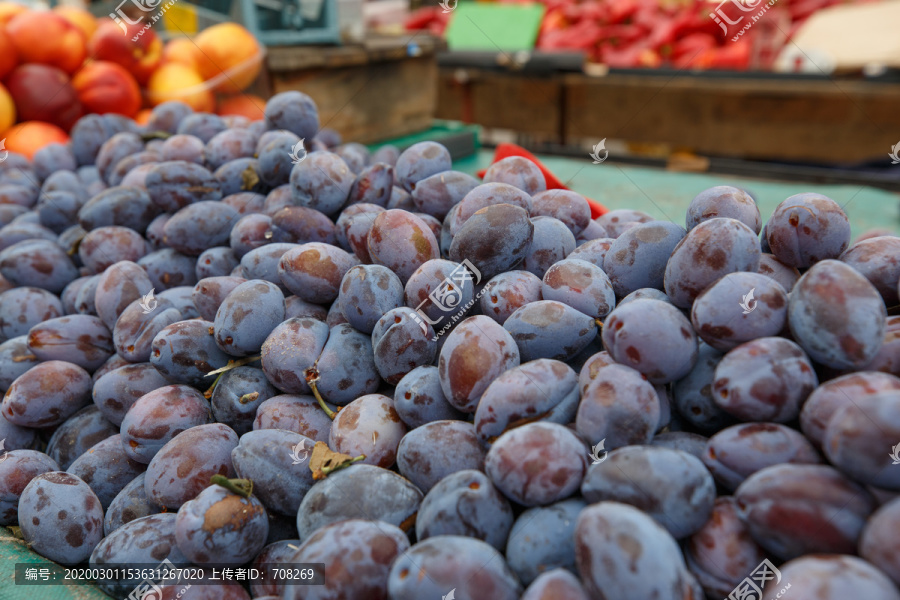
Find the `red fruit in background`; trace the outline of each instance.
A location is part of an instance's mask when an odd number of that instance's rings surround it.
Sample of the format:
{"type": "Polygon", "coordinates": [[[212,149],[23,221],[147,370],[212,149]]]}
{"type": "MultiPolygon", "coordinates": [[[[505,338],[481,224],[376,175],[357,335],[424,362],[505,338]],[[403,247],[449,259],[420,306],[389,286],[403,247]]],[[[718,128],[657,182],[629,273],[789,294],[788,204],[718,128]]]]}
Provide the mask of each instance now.
{"type": "Polygon", "coordinates": [[[89,55],[95,60],[112,62],[120,65],[133,75],[139,84],[146,85],[154,70],[159,66],[162,56],[163,44],[152,29],[142,29],[147,17],[144,20],[133,26],[127,25],[127,33],[123,32],[122,28],[112,20],[106,19],[102,21],[88,44],[89,55]]]}
{"type": "Polygon", "coordinates": [[[21,121],[42,121],[51,123],[67,131],[83,113],[82,105],[66,74],[58,68],[39,64],[26,64],[15,68],[5,81],[7,88],[15,103],[18,116],[21,121]]]}
{"type": "Polygon", "coordinates": [[[81,66],[86,56],[86,42],[81,31],[68,21],[57,14],[49,11],[28,11],[17,15],[10,20],[6,27],[6,32],[12,40],[21,63],[34,63],[50,65],[58,68],[67,73],[72,73],[81,66]]]}
{"type": "Polygon", "coordinates": [[[73,77],[72,84],[86,112],[102,114],[107,113],[117,113],[133,118],[138,112],[141,106],[141,98],[139,86],[132,75],[121,65],[106,61],[91,61],[73,77]]]}
{"type": "Polygon", "coordinates": [[[12,40],[5,30],[0,29],[0,79],[5,78],[19,63],[16,50],[12,40]]]}

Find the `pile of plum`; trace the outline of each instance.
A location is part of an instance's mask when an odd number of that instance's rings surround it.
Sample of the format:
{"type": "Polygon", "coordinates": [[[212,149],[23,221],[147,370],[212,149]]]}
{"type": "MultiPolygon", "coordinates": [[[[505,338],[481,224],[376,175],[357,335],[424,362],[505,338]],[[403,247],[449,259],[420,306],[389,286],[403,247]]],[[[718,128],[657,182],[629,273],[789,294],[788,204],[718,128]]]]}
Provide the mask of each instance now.
{"type": "MultiPolygon", "coordinates": [[[[810,192],[785,199],[763,225],[756,202],[743,190],[722,185],[694,198],[683,226],[631,210],[614,210],[594,220],[583,195],[548,189],[536,165],[517,156],[494,163],[481,181],[453,169],[447,149],[434,141],[371,152],[320,127],[316,104],[300,91],[273,96],[261,121],[194,113],[183,103],[160,104],[146,127],[113,115],[83,117],[72,130],[71,145],[47,145],[30,160],[11,153],[0,166],[0,435],[0,524],[14,527],[33,551],[64,565],[190,564],[204,569],[321,563],[324,585],[287,585],[269,580],[184,586],[159,581],[165,600],[380,600],[722,600],[768,559],[780,572],[766,583],[764,600],[900,600],[900,318],[887,315],[898,303],[900,237],[867,236],[851,245],[848,217],[834,200],[810,192]]],[[[114,598],[126,598],[138,581],[123,579],[100,583],[114,598]]]]}

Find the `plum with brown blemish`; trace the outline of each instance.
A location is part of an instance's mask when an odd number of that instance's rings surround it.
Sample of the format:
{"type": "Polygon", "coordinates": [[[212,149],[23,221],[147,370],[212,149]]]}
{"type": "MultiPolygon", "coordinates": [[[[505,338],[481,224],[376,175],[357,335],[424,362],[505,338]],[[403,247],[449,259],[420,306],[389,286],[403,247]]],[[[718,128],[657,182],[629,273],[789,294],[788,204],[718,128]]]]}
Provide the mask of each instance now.
{"type": "Polygon", "coordinates": [[[823,195],[814,193],[801,193],[790,197],[779,204],[766,223],[765,236],[772,253],[785,264],[799,268],[809,267],[820,261],[828,259],[837,259],[849,246],[851,231],[849,220],[839,203],[823,195]]]}
{"type": "Polygon", "coordinates": [[[650,215],[642,211],[629,209],[614,209],[598,217],[593,221],[608,233],[605,237],[616,239],[626,230],[639,224],[646,223],[656,220],[650,215]]]}
{"type": "Polygon", "coordinates": [[[715,368],[712,396],[717,405],[726,412],[743,421],[770,421],[784,424],[798,417],[803,403],[818,384],[818,378],[808,357],[796,343],[780,337],[765,337],[744,343],[728,352],[715,368]]]}
{"type": "Polygon", "coordinates": [[[784,330],[787,322],[788,294],[777,281],[759,273],[739,272],[726,275],[708,287],[694,300],[690,316],[693,327],[701,339],[721,352],[726,352],[742,343],[764,337],[776,336],[784,330]],[[754,296],[745,302],[744,298],[752,291],[754,296]]]}
{"type": "Polygon", "coordinates": [[[103,511],[100,501],[88,485],[75,476],[61,471],[50,471],[35,476],[23,490],[19,499],[19,524],[23,538],[31,549],[48,559],[70,567],[88,559],[103,537],[103,511]]]}
{"type": "Polygon", "coordinates": [[[391,566],[398,556],[409,548],[409,541],[405,533],[395,526],[368,520],[353,519],[325,526],[306,539],[286,562],[294,564],[303,563],[319,563],[325,566],[321,575],[325,582],[321,585],[284,585],[282,598],[286,600],[342,600],[346,598],[363,598],[374,600],[388,600],[388,579],[391,566]]]}
{"type": "Polygon", "coordinates": [[[753,198],[745,190],[730,186],[715,186],[699,193],[691,202],[687,210],[686,219],[686,226],[689,231],[702,222],[715,218],[731,218],[741,221],[758,235],[762,227],[761,217],[759,208],[753,198]]]}
{"type": "Polygon", "coordinates": [[[390,198],[394,183],[394,170],[393,166],[377,162],[361,169],[350,189],[347,205],[351,205],[359,203],[368,203],[384,207],[390,198]]]}
{"type": "Polygon", "coordinates": [[[459,171],[448,170],[430,176],[417,182],[415,188],[411,194],[411,200],[417,210],[443,221],[452,207],[456,205],[471,191],[480,185],[479,181],[470,175],[459,171]]]}
{"type": "Polygon", "coordinates": [[[298,244],[288,243],[271,243],[246,253],[240,260],[240,266],[243,272],[239,274],[229,273],[229,275],[243,277],[247,279],[262,279],[278,285],[284,293],[289,293],[287,289],[283,284],[278,270],[281,256],[290,249],[296,248],[298,244]]]}
{"type": "Polygon", "coordinates": [[[203,278],[193,287],[192,300],[201,318],[207,321],[214,321],[218,309],[226,297],[236,288],[247,280],[243,278],[224,275],[203,278]]]}
{"type": "Polygon", "coordinates": [[[48,360],[35,366],[13,381],[0,403],[0,410],[6,420],[15,425],[36,428],[48,427],[59,425],[90,402],[91,382],[89,374],[83,369],[75,364],[56,360],[48,360]]]}
{"type": "Polygon", "coordinates": [[[506,497],[521,505],[529,507],[549,504],[566,498],[580,487],[588,466],[586,448],[583,441],[568,428],[554,423],[538,422],[524,425],[508,431],[499,437],[489,450],[485,460],[485,472],[506,497]]]}
{"type": "Polygon", "coordinates": [[[156,389],[139,398],[126,413],[121,423],[121,441],[127,455],[132,459],[148,465],[159,450],[179,433],[212,421],[209,403],[199,391],[186,385],[168,385],[156,389]]]}
{"type": "Polygon", "coordinates": [[[374,364],[382,379],[389,384],[395,385],[408,373],[418,367],[432,365],[437,354],[436,334],[430,323],[426,323],[412,308],[400,307],[387,312],[376,324],[372,332],[372,348],[374,355],[374,364]]]}
{"type": "Polygon", "coordinates": [[[593,318],[604,318],[615,306],[616,295],[609,277],[601,268],[586,261],[577,259],[565,259],[557,262],[550,267],[543,276],[541,292],[541,298],[545,300],[555,300],[568,305],[593,318]]]}
{"type": "Polygon", "coordinates": [[[624,365],[614,364],[600,368],[585,389],[576,414],[575,425],[580,436],[593,446],[605,439],[605,449],[609,450],[628,445],[649,443],[658,427],[661,414],[660,400],[653,386],[639,372],[624,365]]]}
{"type": "Polygon", "coordinates": [[[214,322],[214,334],[216,342],[220,349],[232,356],[246,356],[258,353],[269,334],[284,321],[285,311],[284,295],[276,285],[263,280],[250,280],[239,285],[226,297],[218,308],[214,322]]]}
{"type": "Polygon", "coordinates": [[[334,246],[317,242],[303,244],[285,252],[280,258],[278,272],[284,286],[303,300],[319,304],[329,304],[337,298],[343,278],[349,269],[359,263],[356,257],[334,246]]]}
{"type": "Polygon", "coordinates": [[[33,450],[20,449],[8,450],[4,455],[4,459],[0,464],[0,526],[16,525],[18,521],[18,505],[20,496],[27,485],[37,476],[44,473],[55,471],[59,471],[59,466],[49,455],[33,450]]]}
{"type": "Polygon", "coordinates": [[[183,254],[171,248],[164,248],[145,255],[138,260],[137,264],[146,270],[154,289],[159,292],[175,287],[186,286],[192,286],[197,283],[196,268],[197,258],[183,254]]]}
{"type": "Polygon", "coordinates": [[[393,402],[389,397],[379,394],[367,394],[356,399],[341,409],[333,420],[328,441],[329,447],[340,453],[354,456],[365,455],[364,463],[389,469],[396,462],[398,448],[407,430],[393,406],[393,402]]]}
{"type": "Polygon", "coordinates": [[[442,420],[425,424],[405,434],[401,440],[397,452],[397,463],[400,473],[427,494],[440,481],[452,473],[466,469],[484,471],[485,452],[480,445],[473,426],[469,423],[452,420],[442,420]]]}
{"type": "Polygon", "coordinates": [[[426,262],[440,257],[439,245],[431,228],[421,219],[410,212],[398,209],[389,209],[376,215],[367,236],[367,249],[372,262],[390,268],[405,283],[418,268],[426,262]]]}
{"type": "Polygon", "coordinates": [[[161,210],[173,213],[193,203],[220,200],[223,196],[221,185],[214,175],[205,166],[182,160],[159,162],[148,171],[145,179],[146,191],[153,203],[161,210]]]}
{"type": "Polygon", "coordinates": [[[49,240],[32,240],[18,242],[0,252],[0,275],[16,286],[28,286],[44,289],[52,293],[59,293],[71,282],[77,278],[79,274],[71,259],[57,243],[49,240]]]}
{"type": "MultiPolygon", "coordinates": [[[[186,565],[190,562],[177,547],[175,539],[176,513],[164,513],[145,516],[131,521],[111,532],[98,544],[91,555],[89,563],[92,568],[100,568],[113,564],[154,564],[167,560],[176,565],[186,565]]],[[[105,592],[119,598],[127,594],[140,583],[140,578],[114,577],[103,577],[98,582],[98,587],[105,592]]]]}
{"type": "Polygon", "coordinates": [[[440,535],[457,535],[483,540],[501,552],[506,548],[508,536],[514,520],[513,513],[509,503],[480,469],[462,469],[448,475],[436,483],[423,499],[416,521],[416,538],[421,540],[440,535]]]}
{"type": "Polygon", "coordinates": [[[229,241],[231,230],[241,217],[237,210],[225,203],[217,201],[204,201],[191,204],[175,212],[164,226],[164,241],[168,246],[181,253],[192,256],[199,256],[202,252],[211,247],[226,245],[229,241]]]}
{"type": "Polygon", "coordinates": [[[772,254],[764,252],[760,255],[760,261],[757,273],[768,276],[776,281],[789,293],[799,279],[801,275],[798,269],[790,266],[780,261],[772,254]]]}
{"type": "Polygon", "coordinates": [[[541,573],[554,569],[565,569],[571,573],[575,571],[575,548],[574,537],[576,522],[580,513],[588,504],[580,498],[572,498],[543,507],[530,508],[520,514],[513,525],[506,542],[506,557],[509,565],[524,585],[530,585],[541,573]]]}
{"type": "Polygon", "coordinates": [[[295,464],[294,455],[301,459],[309,457],[315,444],[314,440],[290,431],[271,429],[265,429],[249,432],[242,435],[238,444],[230,454],[238,477],[253,481],[253,493],[262,503],[268,512],[272,512],[295,518],[302,499],[314,483],[308,461],[295,464]]]}
{"type": "Polygon", "coordinates": [[[293,166],[289,178],[294,204],[318,210],[326,215],[335,215],[345,204],[356,176],[343,159],[335,153],[324,151],[309,154],[305,160],[293,166]]]}
{"type": "Polygon", "coordinates": [[[126,364],[106,373],[94,382],[92,393],[95,406],[106,420],[116,426],[116,430],[111,433],[115,433],[131,406],[141,397],[159,388],[169,385],[169,381],[149,362],[133,364],[126,364]]]}
{"type": "Polygon", "coordinates": [[[257,213],[243,215],[232,227],[229,237],[229,244],[238,259],[251,250],[264,246],[271,242],[271,236],[272,222],[269,216],[257,213]]]}
{"type": "Polygon", "coordinates": [[[197,319],[177,322],[162,329],[153,340],[151,346],[150,363],[167,379],[173,383],[201,386],[205,387],[212,383],[212,379],[205,376],[212,371],[224,367],[231,358],[219,348],[215,340],[213,322],[197,319]]]}
{"type": "Polygon", "coordinates": [[[759,259],[761,252],[759,239],[753,231],[743,223],[735,219],[725,218],[715,218],[703,222],[692,229],[674,248],[666,266],[664,278],[664,290],[675,305],[681,308],[689,308],[704,289],[721,277],[730,273],[743,271],[756,272],[759,266],[759,259]]]}
{"type": "Polygon", "coordinates": [[[754,422],[735,425],[724,429],[712,436],[708,441],[702,460],[719,484],[729,491],[736,489],[747,477],[768,466],[791,463],[800,464],[821,464],[823,461],[813,445],[798,431],[777,423],[754,422]]]}
{"type": "Polygon", "coordinates": [[[181,505],[176,515],[174,536],[178,549],[193,563],[206,566],[239,566],[252,560],[264,548],[268,531],[268,522],[265,509],[255,496],[242,497],[218,485],[210,485],[195,497],[181,505]]]}
{"type": "Polygon", "coordinates": [[[490,384],[481,397],[475,415],[475,430],[481,443],[488,447],[507,430],[538,420],[565,425],[574,421],[579,401],[578,379],[574,370],[563,362],[550,359],[537,359],[512,368],[502,373],[490,384]]]}
{"type": "Polygon", "coordinates": [[[561,221],[552,217],[539,216],[530,219],[534,228],[531,244],[526,253],[519,268],[542,278],[549,268],[556,263],[562,260],[576,248],[576,241],[568,227],[561,221]]]}
{"type": "Polygon", "coordinates": [[[317,481],[303,498],[297,514],[297,531],[302,542],[326,525],[349,519],[371,519],[390,524],[409,532],[414,526],[423,494],[417,487],[395,472],[368,464],[356,463],[330,474],[323,480],[317,481]]]}
{"type": "Polygon", "coordinates": [[[418,182],[434,174],[451,170],[451,156],[446,147],[439,143],[431,141],[426,141],[414,144],[402,152],[398,157],[395,165],[396,183],[405,190],[410,192],[414,190],[418,182]]]}
{"type": "Polygon", "coordinates": [[[368,253],[367,239],[369,231],[376,215],[385,210],[382,206],[369,203],[358,203],[346,207],[334,223],[334,239],[331,243],[340,247],[349,252],[353,252],[363,264],[371,264],[371,258],[368,253]],[[359,219],[353,218],[361,214],[368,215],[359,219]]]}
{"type": "Polygon", "coordinates": [[[145,488],[145,472],[142,472],[124,487],[108,506],[104,518],[104,532],[107,537],[120,527],[134,520],[151,515],[161,513],[162,509],[148,500],[145,488]]]}
{"type": "Polygon", "coordinates": [[[900,379],[887,373],[875,372],[859,372],[845,375],[822,383],[809,395],[800,412],[800,428],[806,438],[817,448],[821,448],[829,421],[836,411],[844,406],[862,398],[883,393],[900,391],[900,379]]]}
{"type": "Polygon", "coordinates": [[[460,231],[463,225],[478,211],[485,208],[502,204],[507,204],[521,208],[530,216],[533,209],[533,201],[529,194],[517,187],[501,182],[486,182],[472,189],[459,202],[459,207],[446,215],[450,220],[450,234],[456,236],[460,231]]]}
{"type": "Polygon", "coordinates": [[[782,581],[770,580],[763,590],[764,597],[772,597],[790,584],[789,593],[793,600],[839,600],[858,593],[860,598],[877,598],[885,600],[900,600],[900,593],[884,573],[871,564],[855,556],[844,553],[838,555],[822,553],[797,558],[780,566],[782,581]]]}
{"type": "Polygon", "coordinates": [[[0,341],[26,335],[32,327],[44,321],[65,315],[64,309],[59,297],[42,289],[31,287],[19,287],[0,293],[0,341]]]}
{"type": "Polygon", "coordinates": [[[860,532],[876,506],[874,498],[863,488],[830,466],[801,464],[781,464],[765,468],[748,477],[734,493],[739,516],[746,525],[753,538],[765,551],[778,558],[788,560],[807,554],[855,552],[860,532]]]}
{"type": "Polygon", "coordinates": [[[93,196],[83,204],[77,214],[77,221],[87,232],[105,226],[119,226],[126,227],[140,234],[147,232],[150,224],[161,213],[161,208],[152,201],[152,197],[143,189],[135,187],[115,186],[104,190],[93,196]]]}
{"type": "Polygon", "coordinates": [[[340,292],[337,300],[340,304],[341,312],[349,324],[363,333],[370,334],[381,317],[391,310],[404,306],[403,297],[403,284],[400,278],[387,267],[380,265],[355,265],[347,271],[340,285],[340,292]]]}
{"type": "Polygon", "coordinates": [[[526,210],[514,205],[503,203],[483,208],[473,214],[452,238],[448,254],[450,259],[458,262],[467,259],[474,264],[484,278],[490,279],[519,265],[528,253],[532,244],[535,228],[526,210]]]}
{"type": "Polygon", "coordinates": [[[328,325],[319,320],[308,318],[296,318],[287,320],[276,326],[266,339],[261,348],[261,367],[272,385],[284,392],[295,394],[310,394],[311,390],[307,382],[306,371],[313,366],[325,347],[330,333],[328,325]]]}
{"type": "Polygon", "coordinates": [[[716,495],[714,480],[701,461],[694,456],[680,451],[648,445],[636,445],[619,448],[610,452],[606,460],[590,467],[581,486],[582,495],[588,503],[614,501],[633,505],[652,517],[676,539],[681,539],[696,533],[710,517],[716,495]]]}
{"type": "Polygon", "coordinates": [[[675,247],[686,235],[684,228],[667,221],[653,221],[637,224],[622,233],[611,245],[603,260],[602,268],[609,278],[617,297],[623,297],[638,289],[647,288],[662,289],[667,263],[675,247]]]}
{"type": "Polygon", "coordinates": [[[269,383],[263,371],[257,368],[242,366],[225,372],[214,389],[210,399],[211,410],[216,421],[229,425],[239,436],[252,430],[258,407],[265,401],[278,393],[275,387],[269,383]]]}
{"type": "Polygon", "coordinates": [[[474,316],[463,321],[447,335],[439,354],[438,367],[442,390],[447,401],[455,408],[463,412],[474,413],[480,398],[491,382],[503,372],[518,365],[520,361],[519,349],[511,335],[493,320],[484,316],[474,316]]]}
{"type": "Polygon", "coordinates": [[[461,598],[490,598],[494,600],[518,600],[522,591],[521,585],[501,554],[486,542],[468,537],[453,535],[438,535],[418,542],[397,558],[391,567],[388,585],[388,597],[392,600],[418,600],[422,598],[440,598],[452,589],[456,589],[456,595],[461,598]]]}
{"type": "Polygon", "coordinates": [[[152,354],[152,342],[161,331],[167,327],[186,319],[170,300],[160,297],[155,298],[155,309],[150,312],[146,311],[143,297],[139,297],[128,305],[116,321],[113,330],[113,341],[117,354],[124,359],[134,363],[148,362],[152,354]]]}
{"type": "Polygon", "coordinates": [[[210,480],[213,475],[221,475],[232,478],[235,474],[231,458],[231,452],[238,444],[239,440],[234,431],[222,424],[214,423],[196,426],[180,433],[170,440],[153,458],[147,468],[145,480],[145,489],[149,500],[155,504],[170,510],[179,508],[183,504],[195,497],[210,484],[210,480]]]}
{"type": "Polygon", "coordinates": [[[525,305],[542,299],[542,280],[532,273],[522,270],[515,270],[496,275],[488,281],[479,300],[481,312],[503,325],[507,318],[518,309],[525,305]]]}
{"type": "Polygon", "coordinates": [[[617,502],[606,501],[588,506],[578,516],[575,531],[575,552],[577,569],[584,586],[592,598],[615,598],[619,600],[646,600],[650,598],[700,598],[689,594],[694,584],[685,564],[682,553],[675,539],[651,517],[635,507],[617,502]]]}
{"type": "Polygon", "coordinates": [[[464,414],[453,407],[445,398],[441,387],[439,371],[437,367],[431,365],[418,367],[405,375],[396,385],[394,393],[394,407],[400,417],[409,428],[413,429],[434,421],[445,420],[464,420],[464,414]]]}
{"type": "Polygon", "coordinates": [[[852,267],[838,260],[822,260],[805,272],[792,291],[788,305],[788,320],[793,337],[812,359],[826,366],[838,369],[858,369],[873,359],[884,341],[886,322],[886,308],[881,294],[866,278],[852,267]]]}
{"type": "Polygon", "coordinates": [[[321,212],[310,208],[299,206],[286,206],[271,215],[271,241],[277,243],[297,243],[302,244],[313,242],[335,245],[335,223],[321,212]]]}
{"type": "Polygon", "coordinates": [[[605,348],[616,362],[630,367],[644,374],[651,383],[662,384],[676,381],[689,374],[697,359],[698,343],[694,330],[687,318],[675,306],[662,301],[650,299],[638,299],[619,306],[604,320],[602,338],[605,348]]]}
{"type": "MultiPolygon", "coordinates": [[[[331,419],[327,416],[313,396],[283,394],[272,397],[260,404],[257,410],[253,425],[253,430],[272,429],[279,429],[286,430],[301,434],[315,441],[328,441],[332,423],[331,419]]],[[[333,410],[337,407],[329,406],[333,410]]]]}

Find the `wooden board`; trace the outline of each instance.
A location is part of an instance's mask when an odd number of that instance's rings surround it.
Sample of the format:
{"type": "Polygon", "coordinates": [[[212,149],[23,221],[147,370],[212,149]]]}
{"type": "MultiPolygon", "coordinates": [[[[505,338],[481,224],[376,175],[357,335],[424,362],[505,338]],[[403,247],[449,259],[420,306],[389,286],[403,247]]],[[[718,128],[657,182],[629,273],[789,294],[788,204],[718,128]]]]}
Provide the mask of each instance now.
{"type": "Polygon", "coordinates": [[[557,139],[562,133],[562,119],[563,97],[562,80],[559,76],[541,77],[516,75],[469,69],[441,69],[437,95],[437,118],[478,124],[492,128],[509,129],[549,139],[557,139]]]}
{"type": "Polygon", "coordinates": [[[426,34],[412,34],[395,37],[372,37],[365,44],[339,47],[270,47],[267,59],[269,86],[268,95],[290,90],[299,90],[311,96],[318,106],[321,127],[334,128],[347,140],[363,143],[371,143],[428,129],[431,125],[435,112],[437,68],[433,52],[440,42],[426,34]]]}
{"type": "Polygon", "coordinates": [[[565,136],[569,138],[590,136],[636,142],[664,143],[705,154],[746,158],[851,163],[886,156],[900,136],[900,85],[842,80],[756,79],[736,77],[659,77],[611,74],[605,77],[566,76],[565,136]]]}

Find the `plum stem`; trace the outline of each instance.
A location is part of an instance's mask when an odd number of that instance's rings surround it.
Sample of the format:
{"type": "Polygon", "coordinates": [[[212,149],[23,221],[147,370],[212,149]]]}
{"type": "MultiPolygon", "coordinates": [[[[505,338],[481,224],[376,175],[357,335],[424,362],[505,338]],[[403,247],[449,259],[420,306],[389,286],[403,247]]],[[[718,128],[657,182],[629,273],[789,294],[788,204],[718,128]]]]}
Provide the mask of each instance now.
{"type": "Polygon", "coordinates": [[[319,379],[319,373],[316,367],[315,366],[308,368],[305,374],[307,384],[309,385],[319,405],[326,414],[331,420],[335,419],[337,413],[328,408],[323,398],[319,392],[316,383],[319,379]]]}
{"type": "Polygon", "coordinates": [[[164,131],[153,131],[151,132],[142,133],[141,137],[144,142],[150,141],[156,139],[167,139],[174,134],[164,131]]]}
{"type": "Polygon", "coordinates": [[[261,356],[251,356],[236,361],[232,360],[229,360],[226,366],[208,373],[203,377],[207,377],[216,374],[217,376],[210,387],[203,394],[205,398],[210,399],[215,389],[225,372],[244,365],[261,359],[261,356]]]}
{"type": "Polygon", "coordinates": [[[253,392],[244,394],[238,399],[239,403],[244,404],[255,401],[259,396],[259,392],[253,392]]]}
{"type": "Polygon", "coordinates": [[[229,479],[222,475],[218,474],[211,477],[210,483],[219,485],[240,496],[248,499],[252,493],[253,485],[252,480],[246,479],[229,479]]]}
{"type": "Polygon", "coordinates": [[[595,324],[600,328],[602,329],[603,325],[604,325],[602,321],[599,319],[594,319],[595,324]]]}

